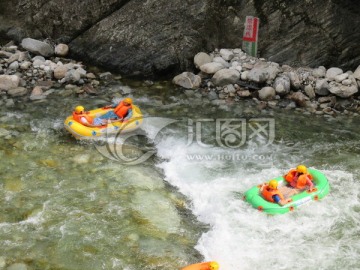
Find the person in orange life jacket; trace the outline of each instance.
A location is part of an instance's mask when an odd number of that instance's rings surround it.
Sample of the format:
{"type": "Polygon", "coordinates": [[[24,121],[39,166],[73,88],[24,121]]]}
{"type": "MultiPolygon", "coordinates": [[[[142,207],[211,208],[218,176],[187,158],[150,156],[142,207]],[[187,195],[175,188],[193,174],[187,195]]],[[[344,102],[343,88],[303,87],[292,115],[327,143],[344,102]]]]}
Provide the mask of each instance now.
{"type": "Polygon", "coordinates": [[[312,183],[313,177],[308,172],[306,166],[302,165],[298,165],[296,169],[291,169],[284,177],[288,184],[293,188],[300,190],[302,190],[306,188],[306,186],[309,186],[309,191],[313,191],[314,186],[313,181],[312,183]]]}
{"type": "Polygon", "coordinates": [[[212,262],[206,262],[193,264],[181,269],[182,270],[219,270],[220,267],[218,263],[214,261],[210,261],[212,262]]]}
{"type": "Polygon", "coordinates": [[[272,180],[268,182],[270,183],[264,185],[261,189],[261,193],[264,198],[265,199],[270,202],[277,203],[280,205],[284,205],[289,202],[291,201],[286,199],[285,199],[282,193],[282,192],[279,191],[278,186],[278,181],[276,180],[272,180]]]}
{"type": "Polygon", "coordinates": [[[77,106],[74,111],[73,114],[73,119],[81,124],[82,124],[85,126],[93,127],[96,126],[100,126],[101,124],[101,122],[97,121],[93,121],[96,120],[92,118],[85,110],[83,106],[77,106]]]}
{"type": "Polygon", "coordinates": [[[103,122],[104,123],[108,122],[104,120],[111,120],[112,122],[117,121],[123,121],[128,119],[132,117],[132,103],[133,103],[131,98],[126,98],[117,104],[114,104],[107,106],[104,107],[104,109],[110,108],[114,108],[114,110],[112,110],[99,117],[103,122]]]}

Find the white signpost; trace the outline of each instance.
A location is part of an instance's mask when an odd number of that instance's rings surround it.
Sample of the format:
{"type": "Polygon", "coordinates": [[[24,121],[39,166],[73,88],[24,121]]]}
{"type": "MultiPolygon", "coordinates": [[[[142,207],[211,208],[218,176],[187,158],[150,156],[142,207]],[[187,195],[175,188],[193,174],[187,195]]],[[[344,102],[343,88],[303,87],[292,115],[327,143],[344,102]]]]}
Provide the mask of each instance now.
{"type": "Polygon", "coordinates": [[[259,18],[251,16],[246,16],[244,32],[243,37],[243,43],[242,47],[245,52],[249,55],[256,57],[257,55],[257,47],[258,37],[259,21],[260,23],[259,18]]]}

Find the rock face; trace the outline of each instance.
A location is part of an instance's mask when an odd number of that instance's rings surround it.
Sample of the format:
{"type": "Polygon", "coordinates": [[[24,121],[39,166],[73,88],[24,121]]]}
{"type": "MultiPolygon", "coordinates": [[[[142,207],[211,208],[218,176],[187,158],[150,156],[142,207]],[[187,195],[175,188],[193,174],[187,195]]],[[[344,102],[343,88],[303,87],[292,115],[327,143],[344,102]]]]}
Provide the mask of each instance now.
{"type": "MultiPolygon", "coordinates": [[[[257,0],[251,1],[228,0],[218,1],[214,0],[194,1],[138,0],[80,1],[76,2],[68,0],[1,0],[0,5],[0,43],[13,39],[19,42],[24,38],[29,37],[41,40],[47,38],[53,39],[58,43],[67,43],[70,47],[71,57],[76,57],[93,64],[100,65],[127,75],[158,76],[164,75],[171,76],[186,70],[196,70],[192,59],[198,51],[208,52],[218,48],[236,48],[240,46],[246,15],[258,16],[260,20],[259,42],[258,46],[260,55],[270,61],[293,66],[328,67],[336,66],[345,70],[355,70],[360,60],[360,46],[358,46],[360,21],[360,6],[353,0],[305,1],[290,1],[286,0],[274,1],[257,0]]],[[[222,57],[229,58],[233,57],[224,50],[222,57]]]]}

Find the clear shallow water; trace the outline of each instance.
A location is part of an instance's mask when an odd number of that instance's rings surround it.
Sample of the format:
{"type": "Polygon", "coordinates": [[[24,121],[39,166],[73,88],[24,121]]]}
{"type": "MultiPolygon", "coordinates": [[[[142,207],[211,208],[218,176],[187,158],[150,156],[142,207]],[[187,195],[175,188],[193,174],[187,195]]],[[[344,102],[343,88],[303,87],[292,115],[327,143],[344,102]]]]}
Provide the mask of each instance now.
{"type": "MultiPolygon", "coordinates": [[[[11,132],[12,137],[2,137],[0,145],[0,241],[2,245],[0,256],[8,264],[22,261],[35,269],[177,269],[188,264],[204,260],[217,260],[223,269],[267,269],[271,267],[282,269],[303,269],[307,268],[328,269],[359,269],[360,205],[358,164],[360,153],[359,119],[330,119],[306,116],[293,112],[259,112],[238,104],[227,109],[209,104],[206,100],[194,99],[190,102],[176,90],[166,83],[148,88],[132,81],[133,96],[149,120],[143,127],[150,138],[132,142],[136,151],[146,145],[145,152],[152,147],[157,153],[140,165],[128,166],[100,155],[93,144],[76,142],[63,128],[62,122],[76,104],[92,108],[107,104],[117,92],[119,86],[110,86],[109,94],[94,98],[61,98],[54,96],[46,103],[19,104],[13,109],[1,109],[1,127],[11,132]],[[324,200],[308,204],[289,214],[272,217],[254,210],[242,200],[243,193],[252,186],[282,174],[299,163],[321,170],[328,176],[332,190],[324,200]],[[215,119],[243,119],[246,128],[244,144],[236,149],[221,147],[226,141],[217,141],[215,119]],[[273,119],[275,137],[270,144],[266,133],[254,134],[254,129],[273,119]],[[178,121],[159,129],[153,117],[162,117],[178,121]],[[196,124],[200,121],[202,128],[196,132],[196,124]]],[[[242,138],[236,136],[227,138],[235,144],[242,138]]]]}

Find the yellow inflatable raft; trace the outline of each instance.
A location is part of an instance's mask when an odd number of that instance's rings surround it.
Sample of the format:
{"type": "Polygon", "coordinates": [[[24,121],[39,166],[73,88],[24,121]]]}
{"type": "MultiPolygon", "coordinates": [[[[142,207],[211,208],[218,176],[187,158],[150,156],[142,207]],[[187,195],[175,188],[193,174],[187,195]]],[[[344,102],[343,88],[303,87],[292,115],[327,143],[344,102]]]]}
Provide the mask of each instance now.
{"type": "MultiPolygon", "coordinates": [[[[132,105],[133,114],[131,118],[122,122],[122,121],[113,122],[105,126],[93,127],[84,126],[84,125],[74,120],[72,115],[66,118],[64,122],[65,128],[77,139],[89,139],[103,136],[107,134],[115,134],[119,132],[125,133],[133,131],[140,127],[143,121],[143,117],[140,110],[136,105],[132,105]]],[[[113,109],[98,108],[94,110],[89,110],[88,115],[94,118],[99,117],[104,114],[113,109]]]]}

